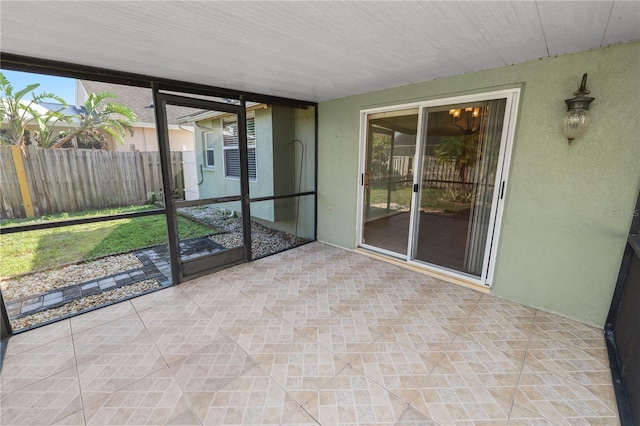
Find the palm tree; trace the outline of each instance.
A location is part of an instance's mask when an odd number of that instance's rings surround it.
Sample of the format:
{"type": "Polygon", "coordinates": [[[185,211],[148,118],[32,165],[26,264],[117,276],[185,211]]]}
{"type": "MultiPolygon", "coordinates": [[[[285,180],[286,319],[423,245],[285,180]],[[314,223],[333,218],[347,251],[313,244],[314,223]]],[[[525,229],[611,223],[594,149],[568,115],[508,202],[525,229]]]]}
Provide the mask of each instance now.
{"type": "Polygon", "coordinates": [[[478,153],[478,134],[462,134],[464,135],[442,137],[435,149],[435,154],[440,164],[450,163],[458,171],[460,182],[465,182],[468,167],[472,167],[476,161],[478,153]]]}
{"type": "Polygon", "coordinates": [[[66,144],[79,135],[83,135],[91,137],[95,135],[97,130],[105,132],[114,137],[119,143],[124,144],[123,138],[128,130],[132,136],[134,133],[132,127],[137,118],[133,110],[125,105],[109,102],[110,99],[118,99],[115,94],[108,92],[101,92],[99,93],[91,93],[84,104],[85,112],[76,116],[79,120],[77,127],[53,143],[50,148],[59,148],[66,144]]]}
{"type": "Polygon", "coordinates": [[[60,122],[67,123],[71,123],[74,117],[65,114],[60,110],[56,111],[48,110],[45,114],[34,117],[34,122],[38,129],[35,131],[34,138],[38,146],[42,148],[48,148],[58,139],[64,136],[64,132],[55,133],[55,126],[60,122]]]}
{"type": "MultiPolygon", "coordinates": [[[[25,137],[27,126],[33,122],[46,120],[50,120],[59,112],[48,111],[44,112],[38,108],[39,104],[45,100],[49,99],[54,100],[66,107],[66,102],[61,98],[53,93],[43,93],[36,95],[33,91],[39,87],[39,84],[31,84],[21,90],[14,93],[13,87],[1,72],[0,75],[0,123],[6,119],[8,123],[8,129],[0,134],[2,143],[18,145],[24,150],[24,146],[28,142],[25,137]],[[27,94],[31,94],[31,99],[26,99],[27,94]],[[44,118],[48,115],[52,115],[50,118],[44,118]]],[[[58,119],[65,119],[61,117],[58,119]]]]}

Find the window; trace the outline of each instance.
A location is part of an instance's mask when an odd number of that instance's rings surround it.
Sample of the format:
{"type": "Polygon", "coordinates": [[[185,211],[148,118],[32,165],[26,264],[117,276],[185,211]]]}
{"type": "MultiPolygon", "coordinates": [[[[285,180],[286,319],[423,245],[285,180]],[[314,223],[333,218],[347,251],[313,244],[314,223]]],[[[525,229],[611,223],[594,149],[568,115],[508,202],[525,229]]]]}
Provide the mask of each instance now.
{"type": "Polygon", "coordinates": [[[213,132],[205,132],[204,135],[205,157],[205,167],[211,168],[215,167],[214,144],[213,132]]]}
{"type": "MultiPolygon", "coordinates": [[[[240,178],[239,146],[238,139],[238,123],[236,119],[230,119],[228,120],[223,120],[223,146],[225,173],[225,178],[240,178]]],[[[255,123],[255,117],[247,117],[247,140],[249,171],[249,181],[257,181],[256,152],[255,123]]]]}

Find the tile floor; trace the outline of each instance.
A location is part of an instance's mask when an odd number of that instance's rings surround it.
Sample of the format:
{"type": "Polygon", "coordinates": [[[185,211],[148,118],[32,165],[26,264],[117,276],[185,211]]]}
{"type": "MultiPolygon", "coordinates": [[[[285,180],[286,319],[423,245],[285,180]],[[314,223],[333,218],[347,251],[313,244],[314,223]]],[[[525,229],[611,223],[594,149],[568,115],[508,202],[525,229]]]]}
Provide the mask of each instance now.
{"type": "Polygon", "coordinates": [[[185,424],[388,425],[513,424],[619,424],[602,332],[576,322],[451,284],[384,262],[317,242],[299,248],[24,333],[10,338],[0,378],[0,424],[48,424],[185,424]]]}

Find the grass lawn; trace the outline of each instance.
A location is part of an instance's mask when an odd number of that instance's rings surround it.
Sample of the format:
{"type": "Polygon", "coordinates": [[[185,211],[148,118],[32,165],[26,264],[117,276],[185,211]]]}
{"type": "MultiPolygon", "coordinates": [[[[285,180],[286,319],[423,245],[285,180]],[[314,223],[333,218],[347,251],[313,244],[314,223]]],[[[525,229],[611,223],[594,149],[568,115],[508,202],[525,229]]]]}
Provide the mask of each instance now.
{"type": "MultiPolygon", "coordinates": [[[[3,278],[65,264],[88,260],[119,253],[124,253],[146,247],[167,243],[166,223],[164,214],[129,219],[125,219],[17,233],[0,235],[0,278],[3,278]]],[[[2,226],[19,223],[24,224],[55,220],[95,216],[144,210],[152,208],[150,206],[103,210],[52,216],[44,218],[2,222],[2,226]]],[[[206,227],[182,217],[178,217],[180,238],[185,239],[214,234],[217,230],[206,227]]]]}
{"type": "MultiPolygon", "coordinates": [[[[450,200],[446,195],[446,190],[433,188],[422,188],[421,208],[433,210],[446,210],[455,212],[469,208],[469,203],[462,203],[450,200]]],[[[409,207],[411,203],[412,189],[411,185],[391,190],[390,202],[409,207]]],[[[386,188],[371,188],[370,193],[370,205],[381,204],[386,205],[388,192],[386,188]]]]}

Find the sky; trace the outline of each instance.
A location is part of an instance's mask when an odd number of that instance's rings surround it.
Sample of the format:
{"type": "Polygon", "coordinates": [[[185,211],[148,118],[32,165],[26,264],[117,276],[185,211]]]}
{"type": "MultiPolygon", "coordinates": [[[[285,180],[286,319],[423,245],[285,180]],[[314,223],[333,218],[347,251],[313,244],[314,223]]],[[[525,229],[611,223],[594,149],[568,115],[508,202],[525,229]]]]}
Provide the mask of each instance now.
{"type": "MultiPolygon", "coordinates": [[[[69,104],[75,104],[75,79],[66,78],[47,75],[4,70],[0,70],[11,84],[13,88],[14,93],[24,88],[30,84],[38,83],[41,85],[33,91],[36,95],[45,92],[53,92],[65,100],[69,104]]],[[[30,94],[26,96],[30,99],[30,94]]]]}

